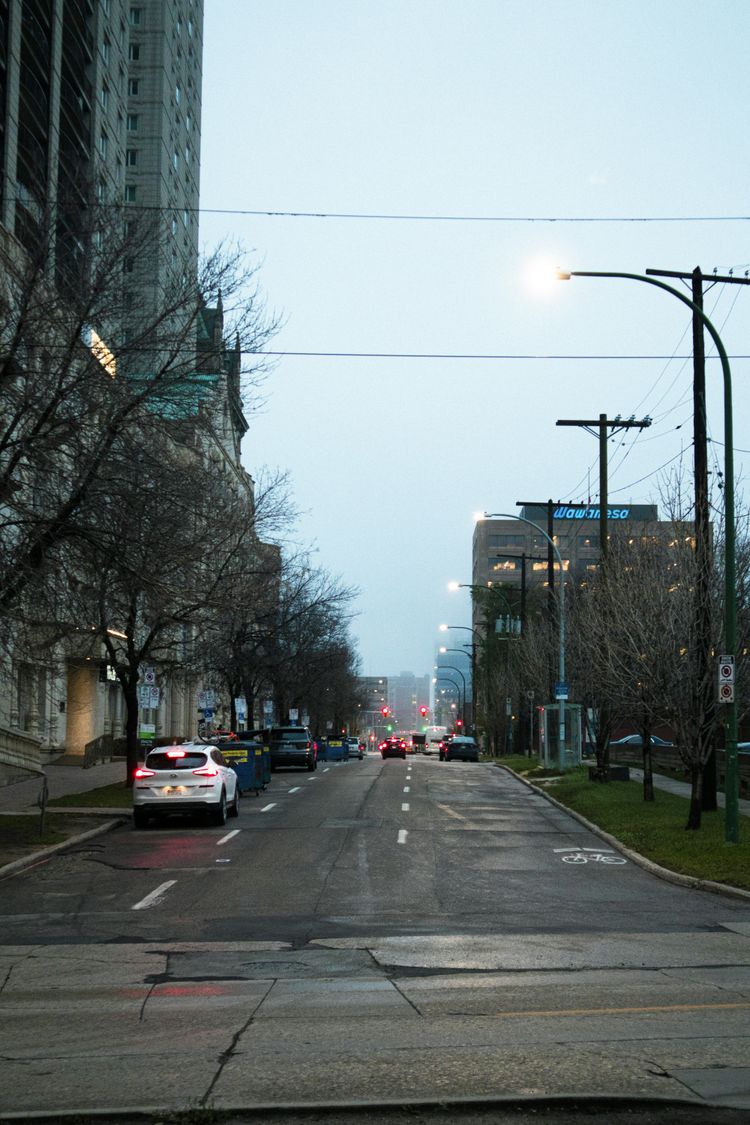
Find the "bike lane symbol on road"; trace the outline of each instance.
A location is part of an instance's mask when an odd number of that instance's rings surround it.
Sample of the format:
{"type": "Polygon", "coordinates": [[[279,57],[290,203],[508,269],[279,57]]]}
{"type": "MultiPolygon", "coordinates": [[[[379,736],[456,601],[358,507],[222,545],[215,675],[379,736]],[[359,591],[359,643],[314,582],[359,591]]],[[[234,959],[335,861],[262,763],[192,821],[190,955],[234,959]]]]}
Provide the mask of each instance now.
{"type": "Polygon", "coordinates": [[[607,865],[623,865],[627,863],[627,859],[609,849],[578,847],[568,847],[564,848],[555,848],[554,852],[565,862],[571,864],[587,864],[591,862],[597,862],[607,865]]]}

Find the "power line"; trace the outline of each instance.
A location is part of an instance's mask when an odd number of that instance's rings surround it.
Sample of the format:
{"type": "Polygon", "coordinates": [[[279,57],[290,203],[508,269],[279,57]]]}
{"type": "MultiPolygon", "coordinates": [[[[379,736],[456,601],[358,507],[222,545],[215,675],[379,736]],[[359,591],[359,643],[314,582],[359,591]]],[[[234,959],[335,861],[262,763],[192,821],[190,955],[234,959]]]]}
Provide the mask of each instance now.
{"type": "MultiPolygon", "coordinates": [[[[247,351],[243,355],[310,358],[348,358],[409,359],[481,360],[526,361],[565,360],[588,361],[586,360],[607,361],[689,360],[693,357],[689,355],[684,356],[653,354],[574,354],[526,353],[412,353],[293,350],[264,350],[255,352],[247,351]]],[[[750,359],[750,354],[735,354],[728,357],[734,360],[750,359]]]]}
{"type": "Polygon", "coordinates": [[[524,223],[602,224],[607,223],[674,223],[741,222],[750,221],[750,216],[740,215],[654,216],[556,216],[424,214],[406,213],[313,211],[301,210],[271,210],[236,208],[211,208],[201,207],[193,210],[205,214],[282,218],[300,218],[372,221],[429,222],[524,223]]]}

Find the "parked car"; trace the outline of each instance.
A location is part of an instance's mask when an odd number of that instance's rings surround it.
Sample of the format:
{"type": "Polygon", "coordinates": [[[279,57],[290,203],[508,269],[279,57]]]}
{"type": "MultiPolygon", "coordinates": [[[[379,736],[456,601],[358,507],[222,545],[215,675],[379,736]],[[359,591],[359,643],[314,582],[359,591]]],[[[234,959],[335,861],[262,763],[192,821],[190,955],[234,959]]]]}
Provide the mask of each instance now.
{"type": "Polygon", "coordinates": [[[379,745],[379,749],[383,759],[397,757],[402,759],[406,759],[406,744],[405,740],[399,737],[393,736],[382,741],[379,745]]]}
{"type": "Polygon", "coordinates": [[[348,754],[349,758],[357,758],[362,761],[364,757],[364,747],[356,737],[350,737],[347,739],[348,747],[348,754]]]}
{"type": "Polygon", "coordinates": [[[470,736],[460,735],[454,735],[446,747],[444,761],[466,761],[479,762],[479,748],[478,744],[474,738],[470,736]]]}
{"type": "Polygon", "coordinates": [[[237,775],[217,747],[197,740],[151,750],[142,765],[135,771],[133,787],[133,821],[136,828],[146,828],[149,818],[176,813],[207,812],[214,824],[225,825],[228,816],[237,816],[239,811],[240,787],[237,775]]]}
{"type": "Polygon", "coordinates": [[[270,755],[271,769],[288,766],[301,766],[312,772],[317,768],[317,744],[313,739],[308,728],[299,726],[275,727],[266,732],[270,755]]]}
{"type": "MultiPolygon", "coordinates": [[[[609,747],[625,746],[630,746],[641,747],[643,742],[641,735],[636,733],[624,736],[615,740],[610,740],[609,747]]],[[[655,735],[651,735],[651,744],[654,748],[665,747],[670,748],[674,746],[673,742],[665,740],[655,735]]]]}

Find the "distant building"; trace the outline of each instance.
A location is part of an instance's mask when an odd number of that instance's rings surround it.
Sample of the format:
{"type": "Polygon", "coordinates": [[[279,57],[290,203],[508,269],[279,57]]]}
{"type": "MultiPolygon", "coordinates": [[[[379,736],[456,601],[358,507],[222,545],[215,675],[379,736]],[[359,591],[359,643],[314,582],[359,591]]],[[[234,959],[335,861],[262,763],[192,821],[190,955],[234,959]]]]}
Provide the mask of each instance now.
{"type": "Polygon", "coordinates": [[[396,729],[404,731],[418,732],[425,724],[425,720],[420,713],[420,707],[430,708],[430,676],[418,676],[410,672],[402,672],[397,676],[390,676],[388,682],[388,697],[396,729]]]}

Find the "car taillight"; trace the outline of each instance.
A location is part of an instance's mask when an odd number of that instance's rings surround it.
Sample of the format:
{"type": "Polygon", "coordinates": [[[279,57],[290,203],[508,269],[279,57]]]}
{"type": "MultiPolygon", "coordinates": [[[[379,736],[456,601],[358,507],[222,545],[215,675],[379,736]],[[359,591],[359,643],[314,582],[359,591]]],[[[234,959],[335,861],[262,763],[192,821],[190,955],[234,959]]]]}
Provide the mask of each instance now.
{"type": "Polygon", "coordinates": [[[135,779],[155,776],[155,771],[153,771],[144,767],[140,767],[135,770],[134,775],[135,779]]]}
{"type": "Polygon", "coordinates": [[[198,769],[194,769],[192,773],[198,776],[215,777],[219,775],[219,771],[217,767],[212,765],[208,765],[198,769]]]}
{"type": "Polygon", "coordinates": [[[171,759],[178,759],[186,757],[186,752],[183,750],[166,750],[166,756],[171,759]]]}

